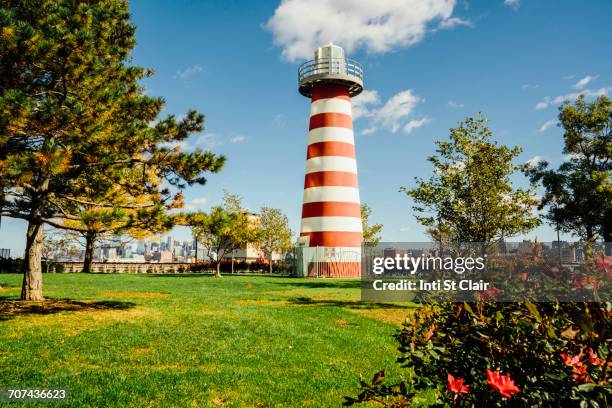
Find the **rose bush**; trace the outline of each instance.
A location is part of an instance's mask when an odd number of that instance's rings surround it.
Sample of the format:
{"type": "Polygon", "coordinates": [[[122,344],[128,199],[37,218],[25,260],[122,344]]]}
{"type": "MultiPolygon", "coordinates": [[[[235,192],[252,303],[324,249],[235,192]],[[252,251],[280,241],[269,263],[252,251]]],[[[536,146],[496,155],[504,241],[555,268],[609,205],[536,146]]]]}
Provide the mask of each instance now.
{"type": "Polygon", "coordinates": [[[385,384],[378,372],[377,380],[370,383],[362,382],[362,391],[357,397],[346,397],[344,405],[368,402],[391,407],[410,406],[415,396],[426,390],[433,390],[436,399],[432,406],[466,406],[489,407],[502,406],[525,407],[541,406],[560,407],[607,407],[610,400],[611,362],[610,318],[612,311],[611,303],[524,303],[475,302],[425,305],[411,315],[396,336],[400,345],[398,362],[405,368],[403,381],[395,384],[385,384]]]}

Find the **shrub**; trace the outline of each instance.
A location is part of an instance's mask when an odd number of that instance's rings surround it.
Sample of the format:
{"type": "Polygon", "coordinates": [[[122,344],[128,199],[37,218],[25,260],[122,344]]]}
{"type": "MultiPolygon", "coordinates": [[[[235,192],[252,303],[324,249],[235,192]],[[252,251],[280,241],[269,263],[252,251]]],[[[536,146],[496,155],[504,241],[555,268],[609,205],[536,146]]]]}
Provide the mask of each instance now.
{"type": "Polygon", "coordinates": [[[380,372],[370,384],[362,382],[362,392],[356,397],[346,397],[344,405],[367,402],[393,407],[408,406],[415,395],[427,389],[435,391],[435,406],[513,406],[518,407],[549,406],[606,407],[610,394],[610,319],[612,308],[611,303],[542,303],[537,306],[532,303],[479,303],[464,303],[431,304],[420,309],[408,319],[396,336],[401,355],[397,360],[405,370],[405,379],[400,383],[388,385],[379,380],[384,374],[380,372]]]}
{"type": "Polygon", "coordinates": [[[0,273],[17,273],[22,271],[23,259],[5,258],[0,258],[0,273]]]}
{"type": "Polygon", "coordinates": [[[58,262],[48,261],[43,261],[42,266],[44,272],[47,273],[64,273],[65,269],[64,264],[58,262]]]}

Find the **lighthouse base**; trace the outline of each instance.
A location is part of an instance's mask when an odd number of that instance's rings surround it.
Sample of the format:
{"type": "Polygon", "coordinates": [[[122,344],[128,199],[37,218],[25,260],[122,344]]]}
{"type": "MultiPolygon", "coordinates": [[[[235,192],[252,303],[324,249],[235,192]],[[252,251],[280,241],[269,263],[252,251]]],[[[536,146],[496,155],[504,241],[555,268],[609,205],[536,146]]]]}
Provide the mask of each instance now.
{"type": "Polygon", "coordinates": [[[306,277],[333,278],[358,278],[361,274],[361,247],[301,247],[298,259],[298,275],[306,277]]]}
{"type": "Polygon", "coordinates": [[[308,266],[308,277],[329,278],[359,278],[361,273],[361,262],[311,262],[308,266]]]}

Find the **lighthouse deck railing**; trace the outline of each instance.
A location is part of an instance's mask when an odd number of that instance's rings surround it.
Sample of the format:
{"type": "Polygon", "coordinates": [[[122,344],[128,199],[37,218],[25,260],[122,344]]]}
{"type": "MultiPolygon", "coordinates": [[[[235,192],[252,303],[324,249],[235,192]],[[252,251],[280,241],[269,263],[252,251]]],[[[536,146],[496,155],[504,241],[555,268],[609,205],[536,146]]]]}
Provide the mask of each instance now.
{"type": "Polygon", "coordinates": [[[362,81],[363,79],[363,69],[361,64],[353,60],[342,58],[320,58],[320,59],[308,61],[301,65],[298,70],[298,81],[301,81],[309,77],[319,75],[345,75],[355,77],[362,81]]]}

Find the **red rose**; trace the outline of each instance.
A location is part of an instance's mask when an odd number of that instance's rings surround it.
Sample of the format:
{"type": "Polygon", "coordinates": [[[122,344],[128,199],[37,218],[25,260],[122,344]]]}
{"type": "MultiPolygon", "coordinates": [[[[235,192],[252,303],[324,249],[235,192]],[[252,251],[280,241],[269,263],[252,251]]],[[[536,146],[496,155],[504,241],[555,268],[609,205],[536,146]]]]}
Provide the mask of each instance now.
{"type": "Polygon", "coordinates": [[[566,365],[571,366],[576,366],[581,364],[581,355],[578,355],[571,357],[566,353],[561,353],[561,357],[566,365]]]}
{"type": "Polygon", "coordinates": [[[589,348],[588,351],[589,355],[588,362],[593,365],[596,366],[598,366],[602,364],[603,362],[600,358],[599,360],[597,353],[592,350],[592,348],[589,348]]]}
{"type": "Polygon", "coordinates": [[[612,270],[612,256],[606,256],[597,259],[597,266],[601,269],[605,270],[609,274],[612,270]]]}
{"type": "Polygon", "coordinates": [[[488,369],[486,371],[487,377],[487,381],[490,386],[497,391],[505,398],[511,398],[513,394],[521,392],[521,390],[515,385],[513,380],[511,379],[509,375],[502,375],[496,371],[494,372],[488,369]]]}
{"type": "Polygon", "coordinates": [[[590,381],[587,374],[587,369],[586,365],[584,365],[580,364],[580,365],[574,367],[573,370],[573,377],[576,381],[584,383],[590,381]]]}
{"type": "Polygon", "coordinates": [[[584,355],[583,350],[584,352],[584,348],[581,348],[580,353],[577,355],[573,356],[569,356],[567,352],[564,352],[560,354],[561,357],[566,365],[574,367],[579,366],[582,364],[582,359],[584,355]]]}
{"type": "Polygon", "coordinates": [[[464,379],[465,378],[461,378],[455,379],[449,372],[448,377],[448,384],[447,386],[450,391],[457,393],[468,393],[469,391],[469,385],[463,385],[464,379]]]}

